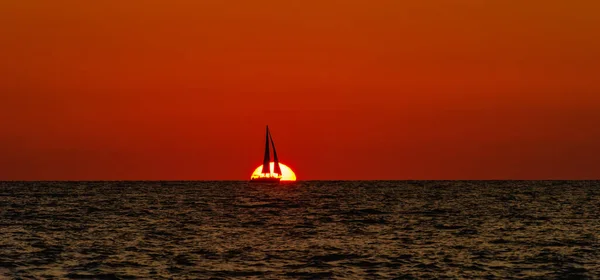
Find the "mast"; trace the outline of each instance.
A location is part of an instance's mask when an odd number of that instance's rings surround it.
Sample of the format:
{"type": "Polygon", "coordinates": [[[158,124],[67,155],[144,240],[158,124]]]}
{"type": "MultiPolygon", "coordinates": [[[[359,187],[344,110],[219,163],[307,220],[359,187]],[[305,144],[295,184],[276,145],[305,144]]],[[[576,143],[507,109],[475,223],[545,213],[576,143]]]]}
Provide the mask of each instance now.
{"type": "Polygon", "coordinates": [[[269,136],[272,146],[274,158],[274,173],[280,175],[282,174],[279,162],[276,151],[274,142],[272,138],[272,136],[269,131],[269,136]]]}
{"type": "Polygon", "coordinates": [[[268,126],[267,124],[266,131],[266,138],[265,151],[263,163],[262,174],[269,174],[270,172],[270,160],[269,141],[269,137],[270,135],[268,126]]]}

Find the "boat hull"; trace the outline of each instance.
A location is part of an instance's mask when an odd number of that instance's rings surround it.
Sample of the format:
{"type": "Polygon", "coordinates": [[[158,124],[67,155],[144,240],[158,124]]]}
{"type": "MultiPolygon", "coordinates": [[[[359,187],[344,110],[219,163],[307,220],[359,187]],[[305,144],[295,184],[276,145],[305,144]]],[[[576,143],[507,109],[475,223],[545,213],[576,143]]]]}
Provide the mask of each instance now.
{"type": "Polygon", "coordinates": [[[266,177],[264,178],[253,178],[249,181],[252,183],[279,183],[281,179],[282,178],[266,177]]]}

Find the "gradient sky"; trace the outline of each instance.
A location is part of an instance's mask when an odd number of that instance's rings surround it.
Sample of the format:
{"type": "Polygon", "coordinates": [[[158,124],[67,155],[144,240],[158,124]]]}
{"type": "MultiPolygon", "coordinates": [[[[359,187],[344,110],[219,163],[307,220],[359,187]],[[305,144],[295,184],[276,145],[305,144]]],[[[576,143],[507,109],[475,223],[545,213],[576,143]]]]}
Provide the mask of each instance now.
{"type": "Polygon", "coordinates": [[[4,0],[0,2],[0,180],[247,179],[263,158],[264,125],[269,124],[282,161],[294,169],[299,179],[581,179],[600,177],[600,1],[507,0],[371,1],[277,1],[197,1],[193,0],[157,1],[4,0]]]}

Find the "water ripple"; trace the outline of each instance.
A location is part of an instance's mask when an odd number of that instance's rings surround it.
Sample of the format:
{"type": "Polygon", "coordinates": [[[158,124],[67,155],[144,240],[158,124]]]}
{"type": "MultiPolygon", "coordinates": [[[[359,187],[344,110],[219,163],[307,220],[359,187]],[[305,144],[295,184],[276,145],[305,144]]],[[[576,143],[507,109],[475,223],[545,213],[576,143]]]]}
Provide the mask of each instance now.
{"type": "Polygon", "coordinates": [[[302,182],[284,185],[254,185],[240,182],[0,182],[0,278],[19,279],[228,279],[233,278],[290,279],[413,279],[434,278],[593,279],[600,275],[600,183],[593,181],[483,181],[399,181],[353,182],[332,181],[328,182],[302,182]]]}

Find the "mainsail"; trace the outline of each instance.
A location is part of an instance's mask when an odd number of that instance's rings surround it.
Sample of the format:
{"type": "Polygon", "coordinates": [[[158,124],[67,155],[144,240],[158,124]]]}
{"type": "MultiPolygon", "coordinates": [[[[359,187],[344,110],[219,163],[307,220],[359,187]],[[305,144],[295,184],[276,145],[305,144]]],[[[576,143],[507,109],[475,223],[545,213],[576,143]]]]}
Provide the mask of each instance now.
{"type": "Polygon", "coordinates": [[[263,163],[262,174],[269,174],[270,172],[270,158],[269,143],[269,139],[270,135],[268,125],[266,128],[266,142],[264,158],[263,163]]]}
{"type": "Polygon", "coordinates": [[[274,173],[280,175],[282,174],[279,162],[276,151],[275,147],[274,142],[270,133],[269,132],[269,137],[272,145],[274,158],[274,173]]]}

